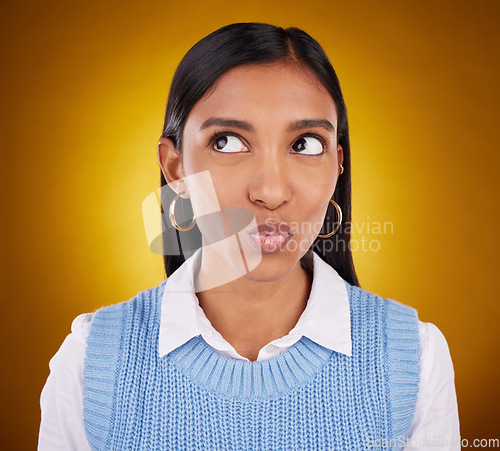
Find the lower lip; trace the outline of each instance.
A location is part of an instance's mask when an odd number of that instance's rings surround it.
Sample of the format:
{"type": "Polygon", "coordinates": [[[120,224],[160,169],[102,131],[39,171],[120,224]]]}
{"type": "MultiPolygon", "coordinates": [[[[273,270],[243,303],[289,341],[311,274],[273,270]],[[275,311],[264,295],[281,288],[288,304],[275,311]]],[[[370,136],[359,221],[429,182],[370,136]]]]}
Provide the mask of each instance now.
{"type": "Polygon", "coordinates": [[[278,252],[284,248],[293,235],[285,234],[264,234],[254,233],[248,235],[251,245],[257,250],[267,254],[270,253],[274,253],[278,252]]]}

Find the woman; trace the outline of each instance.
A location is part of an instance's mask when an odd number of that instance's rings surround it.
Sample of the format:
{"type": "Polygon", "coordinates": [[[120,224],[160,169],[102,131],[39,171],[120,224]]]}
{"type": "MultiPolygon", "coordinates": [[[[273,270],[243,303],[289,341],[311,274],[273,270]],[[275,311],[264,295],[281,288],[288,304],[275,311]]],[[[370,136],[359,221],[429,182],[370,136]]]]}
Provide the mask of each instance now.
{"type": "Polygon", "coordinates": [[[199,41],[183,58],[172,81],[158,156],[161,172],[161,203],[164,208],[163,250],[167,280],[128,301],[77,317],[65,342],[50,363],[51,372],[41,396],[42,414],[39,449],[337,449],[407,449],[434,441],[433,448],[456,449],[459,435],[453,368],[446,341],[436,325],[419,321],[415,309],[360,289],[349,248],[350,196],[350,152],[347,115],[337,76],[320,45],[302,30],[257,23],[242,23],[225,26],[199,41]]]}

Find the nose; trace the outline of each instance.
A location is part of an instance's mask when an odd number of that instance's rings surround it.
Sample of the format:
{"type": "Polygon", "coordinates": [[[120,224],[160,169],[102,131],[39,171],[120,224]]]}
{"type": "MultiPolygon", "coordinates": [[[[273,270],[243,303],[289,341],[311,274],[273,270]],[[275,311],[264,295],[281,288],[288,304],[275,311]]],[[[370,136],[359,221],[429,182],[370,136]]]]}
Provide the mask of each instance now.
{"type": "Polygon", "coordinates": [[[290,172],[287,167],[287,162],[285,158],[275,154],[271,155],[264,155],[256,156],[252,170],[251,182],[249,186],[249,197],[252,202],[260,206],[273,210],[290,201],[292,191],[290,183],[290,172]]]}

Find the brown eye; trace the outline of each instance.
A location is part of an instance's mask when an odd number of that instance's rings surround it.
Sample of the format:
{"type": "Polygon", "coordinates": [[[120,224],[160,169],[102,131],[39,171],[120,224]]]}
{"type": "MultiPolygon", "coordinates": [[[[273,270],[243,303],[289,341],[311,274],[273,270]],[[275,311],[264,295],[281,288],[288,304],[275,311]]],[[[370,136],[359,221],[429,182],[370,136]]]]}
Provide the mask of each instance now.
{"type": "Polygon", "coordinates": [[[292,145],[292,149],[296,151],[296,153],[311,155],[317,155],[323,153],[323,145],[318,139],[311,137],[301,137],[292,145]]]}
{"type": "Polygon", "coordinates": [[[219,151],[223,149],[227,144],[227,137],[223,137],[225,136],[217,138],[215,145],[219,151]]]}
{"type": "Polygon", "coordinates": [[[242,152],[246,151],[246,148],[241,141],[241,140],[234,136],[228,135],[221,135],[216,137],[213,141],[213,149],[219,152],[229,153],[242,152]]]}

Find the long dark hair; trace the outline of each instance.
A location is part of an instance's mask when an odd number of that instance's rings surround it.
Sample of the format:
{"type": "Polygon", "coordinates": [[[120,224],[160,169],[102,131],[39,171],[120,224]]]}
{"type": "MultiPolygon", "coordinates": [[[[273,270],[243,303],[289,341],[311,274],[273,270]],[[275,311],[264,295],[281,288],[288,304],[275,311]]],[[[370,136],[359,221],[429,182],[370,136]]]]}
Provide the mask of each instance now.
{"type": "MultiPolygon", "coordinates": [[[[195,44],[185,55],[178,66],[173,78],[168,98],[162,136],[172,140],[176,149],[182,150],[182,135],[186,120],[191,110],[220,76],[230,69],[243,64],[255,64],[282,61],[293,61],[312,69],[330,94],[335,104],[338,116],[337,141],[343,148],[343,159],[344,172],[339,178],[332,199],[340,205],[343,215],[342,225],[333,236],[326,239],[316,238],[311,248],[326,262],[336,270],[342,278],[351,284],[359,286],[350,249],[351,197],[351,179],[350,148],[347,112],[337,76],[328,58],[319,43],[301,29],[292,27],[286,29],[265,23],[235,23],[223,27],[213,32],[195,44]]],[[[165,271],[168,277],[185,262],[184,251],[180,248],[180,255],[164,254],[165,271]]],[[[330,206],[321,233],[325,234],[333,230],[336,219],[334,208],[330,206]]],[[[161,173],[161,186],[168,190],[163,173],[161,173]]],[[[180,245],[179,231],[174,228],[177,241],[180,245]]],[[[164,233],[163,240],[167,239],[164,233]]]]}

